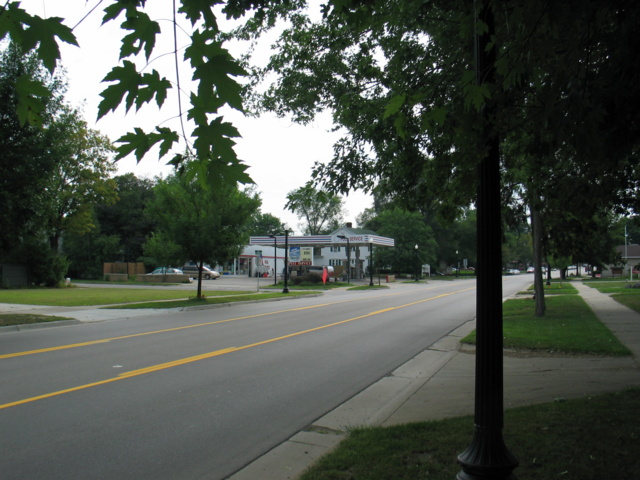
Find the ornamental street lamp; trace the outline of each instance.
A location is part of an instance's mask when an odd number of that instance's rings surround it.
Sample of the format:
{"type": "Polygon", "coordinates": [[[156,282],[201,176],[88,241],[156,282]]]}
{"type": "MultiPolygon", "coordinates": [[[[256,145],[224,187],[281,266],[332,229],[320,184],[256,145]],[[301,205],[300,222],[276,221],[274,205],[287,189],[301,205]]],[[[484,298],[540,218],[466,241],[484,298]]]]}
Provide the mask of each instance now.
{"type": "Polygon", "coordinates": [[[373,279],[373,245],[371,242],[369,245],[369,254],[370,252],[369,259],[369,264],[370,278],[370,282],[369,286],[372,287],[374,286],[373,279]]]}
{"type": "Polygon", "coordinates": [[[284,279],[284,286],[282,294],[283,293],[289,293],[288,284],[288,254],[289,250],[288,245],[288,240],[289,232],[288,228],[286,228],[284,234],[285,232],[285,256],[284,279]]]}
{"type": "Polygon", "coordinates": [[[269,237],[274,239],[274,286],[277,285],[277,239],[276,235],[269,235],[269,237]]]}
{"type": "Polygon", "coordinates": [[[350,242],[349,238],[343,235],[339,235],[336,237],[341,239],[346,240],[347,244],[347,282],[349,285],[350,275],[350,242]]]}

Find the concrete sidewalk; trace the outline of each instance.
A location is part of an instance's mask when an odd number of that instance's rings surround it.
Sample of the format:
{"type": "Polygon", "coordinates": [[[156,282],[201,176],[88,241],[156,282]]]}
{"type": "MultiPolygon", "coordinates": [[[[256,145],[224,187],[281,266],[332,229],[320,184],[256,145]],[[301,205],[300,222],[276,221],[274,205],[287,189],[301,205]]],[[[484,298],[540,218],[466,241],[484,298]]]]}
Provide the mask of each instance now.
{"type": "MultiPolygon", "coordinates": [[[[460,348],[459,340],[476,327],[473,321],[457,329],[393,372],[331,412],[231,477],[230,480],[276,480],[295,479],[310,465],[332,449],[343,439],[347,428],[357,426],[385,426],[473,414],[475,357],[473,350],[460,348]]],[[[595,313],[633,353],[632,358],[598,357],[590,356],[580,357],[520,356],[504,354],[504,399],[506,408],[551,401],[558,398],[576,398],[588,395],[622,390],[628,387],[640,387],[640,370],[637,360],[640,356],[640,315],[598,291],[579,282],[571,282],[595,313]]]]}

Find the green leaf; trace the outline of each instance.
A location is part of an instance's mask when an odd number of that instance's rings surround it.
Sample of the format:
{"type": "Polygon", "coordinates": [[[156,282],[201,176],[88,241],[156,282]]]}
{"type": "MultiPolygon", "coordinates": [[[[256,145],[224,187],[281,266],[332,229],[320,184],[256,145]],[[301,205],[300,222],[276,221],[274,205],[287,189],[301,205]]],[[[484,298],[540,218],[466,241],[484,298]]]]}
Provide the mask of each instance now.
{"type": "Polygon", "coordinates": [[[127,16],[127,20],[122,23],[121,27],[126,30],[132,30],[132,33],[125,36],[122,40],[122,44],[120,54],[120,59],[124,58],[130,55],[138,54],[144,46],[146,60],[149,60],[151,54],[155,46],[156,39],[156,35],[160,33],[160,28],[158,23],[151,20],[147,14],[136,10],[136,16],[127,16]]]}
{"type": "Polygon", "coordinates": [[[400,110],[405,103],[406,99],[406,94],[401,94],[393,97],[386,106],[384,112],[383,119],[386,119],[395,114],[400,110]]]}
{"type": "Polygon", "coordinates": [[[47,98],[51,96],[51,91],[45,85],[38,81],[32,80],[29,75],[23,75],[16,80],[15,86],[18,100],[17,109],[18,118],[21,125],[27,123],[30,125],[41,127],[42,123],[41,113],[44,109],[44,103],[40,98],[47,98]]]}
{"type": "Polygon", "coordinates": [[[8,32],[14,41],[22,46],[23,51],[36,50],[38,57],[52,74],[60,58],[60,53],[56,37],[67,43],[78,46],[77,41],[71,29],[63,24],[61,18],[55,17],[44,19],[40,17],[31,15],[19,7],[19,2],[11,2],[0,15],[0,38],[4,38],[8,32]]]}
{"type": "Polygon", "coordinates": [[[165,78],[161,78],[158,72],[154,70],[150,73],[141,74],[135,70],[135,66],[132,62],[125,60],[122,66],[115,67],[104,77],[103,82],[112,81],[118,82],[108,87],[100,94],[103,98],[99,105],[98,112],[98,119],[110,111],[116,111],[126,94],[126,102],[125,107],[128,112],[135,102],[137,111],[145,103],[149,102],[155,97],[157,105],[161,107],[166,99],[168,90],[172,84],[165,78]]]}
{"type": "Polygon", "coordinates": [[[166,155],[175,143],[179,141],[179,137],[177,133],[167,128],[161,128],[157,127],[155,133],[147,133],[139,128],[135,128],[134,132],[130,132],[124,135],[116,141],[122,145],[117,147],[117,152],[116,161],[121,159],[134,152],[138,163],[143,157],[155,144],[160,143],[160,150],[159,157],[161,158],[166,155]]]}
{"type": "Polygon", "coordinates": [[[183,13],[191,22],[192,26],[196,24],[203,17],[205,25],[218,31],[218,28],[215,15],[211,7],[214,5],[223,4],[224,2],[220,0],[183,0],[182,5],[178,10],[179,13],[183,13]]]}
{"type": "Polygon", "coordinates": [[[103,99],[100,103],[98,109],[98,118],[100,118],[110,111],[115,111],[122,101],[125,94],[127,94],[126,105],[127,112],[132,105],[138,92],[138,89],[141,82],[141,75],[137,72],[134,64],[129,61],[124,61],[122,66],[115,67],[104,77],[103,82],[113,81],[117,81],[118,83],[111,85],[104,90],[100,95],[103,99]]]}

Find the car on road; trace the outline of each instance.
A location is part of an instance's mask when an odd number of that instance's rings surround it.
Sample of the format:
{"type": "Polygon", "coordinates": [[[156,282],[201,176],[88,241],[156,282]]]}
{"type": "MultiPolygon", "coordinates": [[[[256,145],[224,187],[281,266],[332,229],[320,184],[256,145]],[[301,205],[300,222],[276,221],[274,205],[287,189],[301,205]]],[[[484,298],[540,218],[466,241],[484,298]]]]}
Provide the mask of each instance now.
{"type": "Polygon", "coordinates": [[[531,266],[527,268],[527,273],[533,273],[535,272],[535,268],[532,266],[531,266]]]}
{"type": "Polygon", "coordinates": [[[518,275],[520,274],[520,270],[516,269],[508,269],[506,272],[507,275],[518,275]]]}
{"type": "MultiPolygon", "coordinates": [[[[208,265],[203,265],[202,270],[202,278],[207,280],[212,279],[216,279],[221,276],[219,272],[213,269],[208,265]]],[[[182,271],[186,274],[190,275],[192,278],[197,279],[198,275],[198,266],[194,263],[189,263],[182,266],[182,271]]]]}
{"type": "Polygon", "coordinates": [[[153,275],[158,275],[177,274],[183,274],[183,272],[181,269],[170,267],[159,267],[150,273],[153,275]]]}

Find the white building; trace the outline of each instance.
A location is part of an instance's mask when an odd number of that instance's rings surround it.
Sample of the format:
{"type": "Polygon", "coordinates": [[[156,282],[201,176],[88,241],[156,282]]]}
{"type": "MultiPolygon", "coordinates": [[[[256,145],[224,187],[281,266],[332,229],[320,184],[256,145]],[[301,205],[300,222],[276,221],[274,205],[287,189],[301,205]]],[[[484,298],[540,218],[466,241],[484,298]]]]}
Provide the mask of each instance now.
{"type": "MultiPolygon", "coordinates": [[[[264,260],[265,251],[270,253],[273,259],[274,244],[279,247],[286,247],[281,254],[288,250],[290,270],[300,274],[305,273],[305,267],[312,265],[333,266],[335,276],[347,275],[347,263],[350,263],[349,278],[363,278],[367,275],[372,253],[377,248],[394,247],[394,239],[379,236],[369,230],[353,228],[351,223],[347,223],[345,227],[340,228],[329,235],[305,236],[287,236],[283,235],[274,237],[265,236],[251,237],[249,246],[245,250],[241,258],[245,258],[244,264],[249,265],[248,272],[254,275],[259,266],[255,251],[262,251],[264,260]]],[[[280,259],[280,248],[278,248],[276,255],[279,264],[284,265],[284,258],[280,259]]],[[[278,273],[283,270],[278,268],[278,273]]]]}

